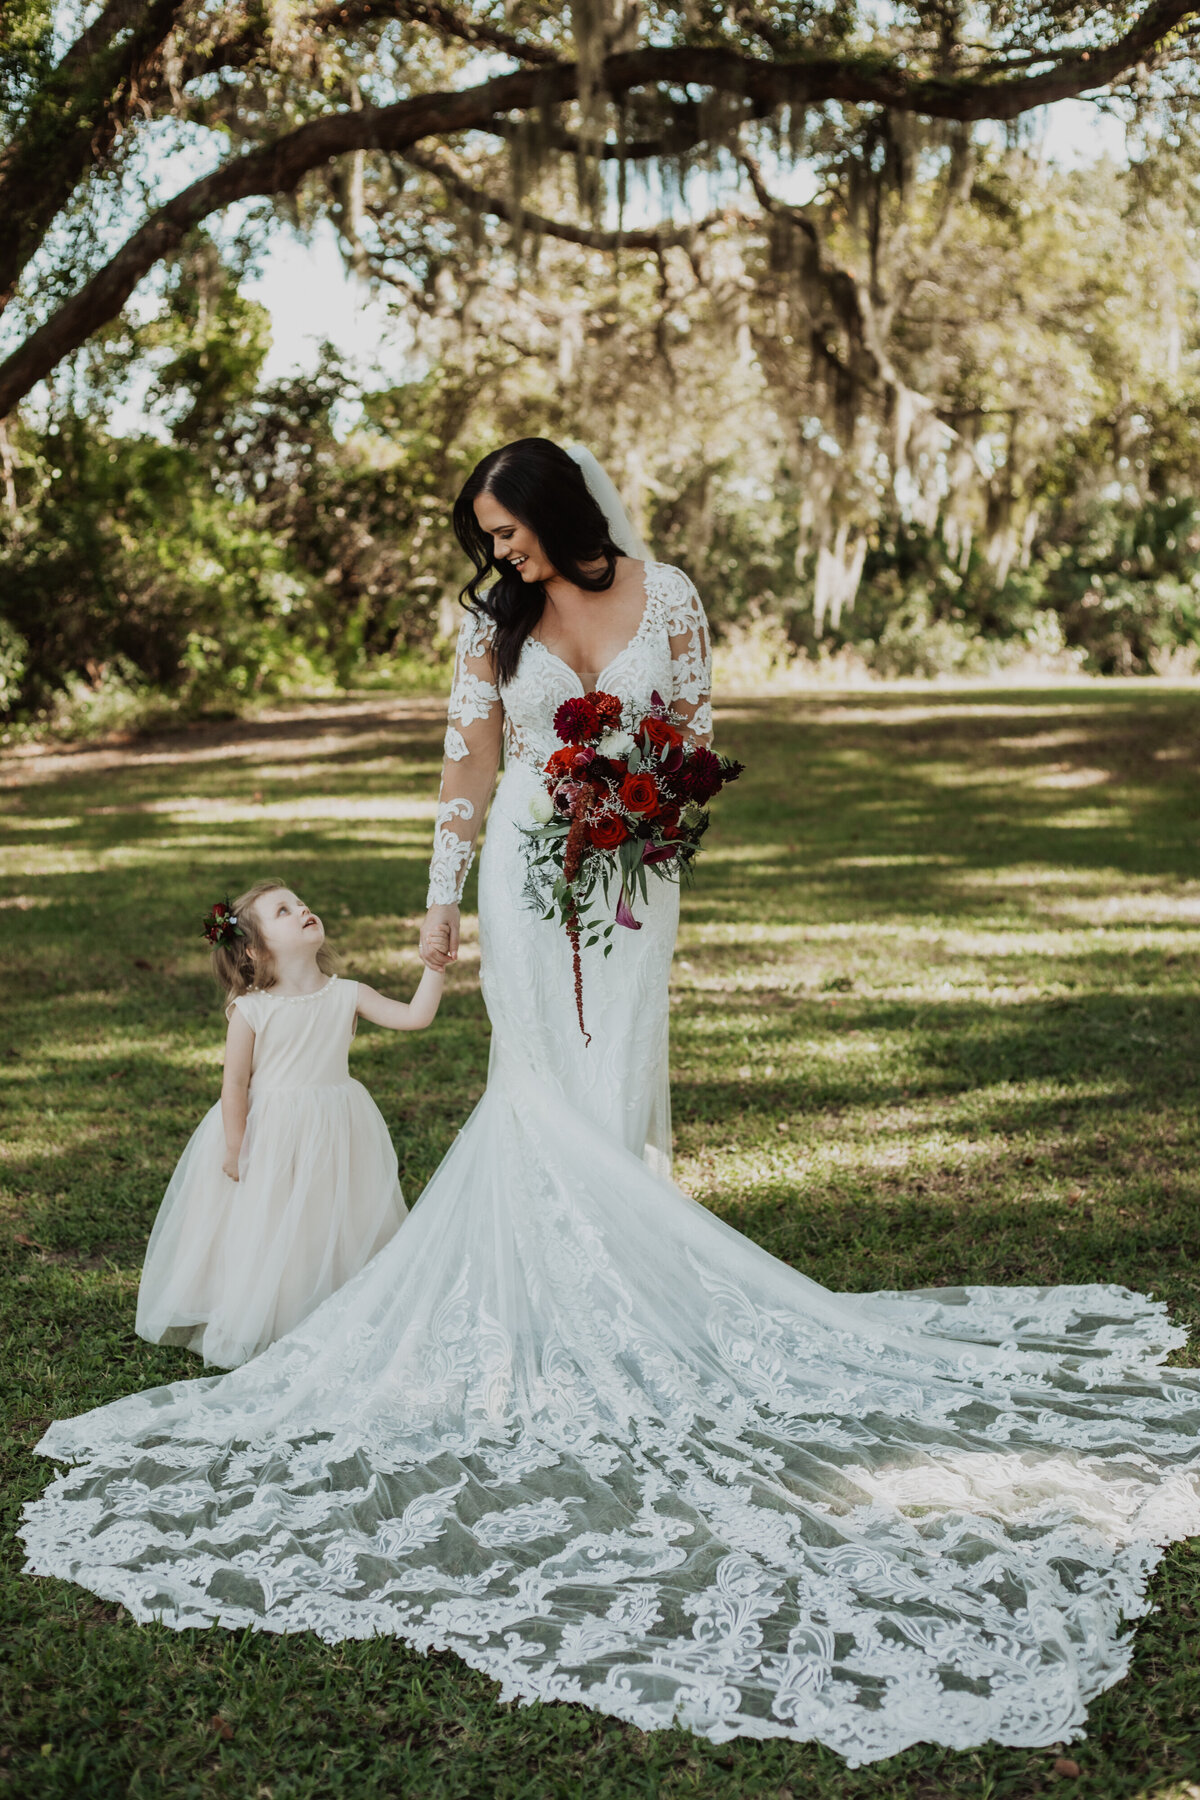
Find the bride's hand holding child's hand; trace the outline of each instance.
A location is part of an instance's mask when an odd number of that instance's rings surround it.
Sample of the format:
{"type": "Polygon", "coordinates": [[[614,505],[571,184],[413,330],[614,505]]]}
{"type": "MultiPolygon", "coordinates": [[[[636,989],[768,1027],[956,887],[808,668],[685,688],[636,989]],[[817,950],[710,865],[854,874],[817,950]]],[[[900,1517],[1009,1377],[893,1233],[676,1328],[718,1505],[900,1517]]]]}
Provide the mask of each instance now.
{"type": "Polygon", "coordinates": [[[443,972],[448,964],[457,960],[459,932],[459,911],[457,906],[435,905],[428,910],[420,932],[419,954],[426,966],[436,972],[443,972]]]}

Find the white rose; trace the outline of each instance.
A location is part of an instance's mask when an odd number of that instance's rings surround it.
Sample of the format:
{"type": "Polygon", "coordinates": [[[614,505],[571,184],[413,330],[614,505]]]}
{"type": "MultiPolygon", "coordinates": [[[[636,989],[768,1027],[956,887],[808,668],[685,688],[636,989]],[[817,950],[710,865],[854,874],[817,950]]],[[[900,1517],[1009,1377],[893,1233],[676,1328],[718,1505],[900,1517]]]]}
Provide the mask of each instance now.
{"type": "Polygon", "coordinates": [[[529,803],[529,812],[537,823],[542,824],[548,823],[554,817],[554,809],[552,800],[549,794],[544,790],[540,789],[531,796],[529,803]]]}
{"type": "Polygon", "coordinates": [[[634,739],[629,733],[619,730],[610,732],[600,739],[597,748],[598,754],[610,758],[625,758],[634,747],[634,739]]]}

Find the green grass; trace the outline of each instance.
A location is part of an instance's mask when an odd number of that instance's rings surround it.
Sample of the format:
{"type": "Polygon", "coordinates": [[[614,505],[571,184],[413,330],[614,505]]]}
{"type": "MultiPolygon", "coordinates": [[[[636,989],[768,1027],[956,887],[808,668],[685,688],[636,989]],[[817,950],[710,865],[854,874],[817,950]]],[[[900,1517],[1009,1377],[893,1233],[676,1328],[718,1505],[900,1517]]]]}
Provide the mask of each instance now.
{"type": "MultiPolygon", "coordinates": [[[[679,1731],[648,1735],[570,1706],[497,1707],[494,1685],[448,1656],[420,1657],[391,1641],[345,1644],[140,1627],[80,1589],[22,1576],[11,1527],[50,1469],[29,1453],[47,1421],[197,1368],[187,1354],[144,1345],[131,1330],[140,1257],[162,1190],[187,1135],[217,1092],[222,1025],[197,929],[210,900],[261,875],[280,872],[321,911],[352,972],[400,993],[411,983],[441,728],[429,702],[383,699],[319,704],[249,726],[209,726],[124,750],[14,757],[0,764],[2,1024],[0,1028],[0,1256],[5,1432],[0,1790],[23,1796],[196,1795],[276,1799],[693,1796],[871,1800],[1076,1793],[1200,1800],[1200,1543],[1171,1550],[1154,1583],[1158,1610],[1139,1626],[1133,1675],[1093,1706],[1078,1781],[1053,1774],[1054,1752],[988,1748],[962,1756],[924,1747],[856,1774],[810,1745],[708,1744],[679,1731]]],[[[684,913],[674,991],[673,1071],[679,1180],[691,1193],[827,1285],[852,1290],[949,1282],[1120,1281],[1165,1297],[1176,1316],[1200,1327],[1200,985],[1197,811],[1200,693],[1122,684],[1051,691],[891,692],[734,703],[723,712],[720,740],[750,771],[725,800],[684,913]]],[[[487,1045],[471,941],[435,1030],[416,1040],[363,1030],[352,1057],[394,1129],[407,1196],[416,1197],[484,1083],[487,1045]]]]}

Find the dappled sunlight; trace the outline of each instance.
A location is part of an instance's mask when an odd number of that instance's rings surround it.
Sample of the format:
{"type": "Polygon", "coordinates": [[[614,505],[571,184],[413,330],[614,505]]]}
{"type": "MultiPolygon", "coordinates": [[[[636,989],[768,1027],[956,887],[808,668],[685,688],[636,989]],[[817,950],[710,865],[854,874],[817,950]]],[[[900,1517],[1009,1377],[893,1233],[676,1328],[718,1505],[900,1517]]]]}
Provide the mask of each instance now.
{"type": "Polygon", "coordinates": [[[1119,827],[1127,827],[1133,818],[1132,810],[1127,807],[1110,806],[1101,811],[1093,807],[1079,807],[1063,813],[1047,822],[1047,829],[1057,831],[1081,831],[1110,833],[1119,827]]]}
{"type": "MultiPolygon", "coordinates": [[[[786,1145],[746,1151],[726,1146],[721,1157],[726,1180],[743,1200],[760,1188],[776,1188],[781,1182],[813,1188],[828,1183],[838,1185],[847,1177],[856,1183],[866,1178],[903,1172],[915,1183],[950,1157],[961,1175],[970,1163],[994,1164],[993,1152],[983,1143],[937,1134],[927,1140],[922,1158],[914,1160],[909,1135],[914,1124],[926,1122],[913,1119],[902,1128],[896,1127],[891,1137],[881,1136],[876,1120],[863,1120],[857,1133],[852,1124],[824,1142],[796,1150],[786,1145]]],[[[696,1166],[704,1166],[702,1152],[696,1166]]]]}
{"type": "Polygon", "coordinates": [[[1090,767],[1065,768],[1060,767],[1041,772],[1032,778],[1032,785],[1037,788],[1069,790],[1090,787],[1107,783],[1113,779],[1112,771],[1090,767]]]}
{"type": "Polygon", "coordinates": [[[824,866],[853,869],[898,868],[932,866],[947,867],[953,865],[955,860],[950,854],[913,852],[908,854],[874,855],[850,855],[827,858],[824,866]]]}
{"type": "Polygon", "coordinates": [[[27,787],[111,771],[169,770],[199,764],[240,764],[262,756],[266,745],[276,760],[313,758],[316,754],[340,752],[356,744],[388,745],[395,729],[425,728],[439,740],[444,720],[444,704],[429,698],[408,699],[390,695],[372,699],[263,709],[256,718],[227,725],[202,725],[159,739],[150,738],[134,744],[62,749],[39,743],[9,749],[0,765],[0,788],[27,787]]]}
{"type": "Polygon", "coordinates": [[[1027,696],[1015,692],[1011,699],[996,700],[993,685],[979,690],[989,698],[956,698],[952,689],[934,690],[934,697],[921,701],[895,697],[892,690],[881,690],[868,701],[860,694],[843,704],[826,700],[809,709],[808,717],[816,723],[835,725],[845,724],[890,727],[952,723],[968,720],[1026,721],[1070,715],[1093,716],[1098,698],[1094,685],[1082,688],[1078,700],[1068,698],[1030,702],[1027,696]]]}
{"type": "MultiPolygon", "coordinates": [[[[148,1070],[158,1065],[179,1069],[221,1068],[222,1048],[220,1042],[197,1045],[181,1044],[175,1035],[148,1036],[144,1033],[130,1032],[124,1036],[110,1035],[72,1041],[55,1036],[30,1045],[24,1054],[28,1058],[40,1058],[48,1065],[59,1067],[83,1066],[99,1063],[119,1065],[131,1058],[152,1059],[143,1064],[148,1070]]],[[[82,1018],[94,1020],[98,1010],[113,1006],[120,997],[114,993],[81,993],[71,997],[75,1008],[82,1018]]],[[[219,1014],[221,1005],[215,984],[212,989],[212,1006],[219,1014]]],[[[69,1015],[69,1008],[55,1008],[60,1021],[69,1015]]]]}
{"type": "Polygon", "coordinates": [[[998,890],[1067,886],[1094,889],[1106,889],[1118,873],[1114,868],[1106,871],[1048,867],[1042,865],[1015,866],[991,870],[968,869],[956,871],[954,881],[961,886],[989,887],[998,890]]]}
{"type": "MultiPolygon", "coordinates": [[[[840,1208],[883,1217],[941,1194],[949,1208],[1000,1206],[994,1241],[971,1250],[979,1267],[1012,1266],[1029,1195],[1051,1210],[1086,1183],[1090,1206],[1131,1180],[1147,1144],[1169,1159],[1143,1108],[1162,1105],[1162,1076],[1197,1034],[1192,927],[1199,901],[1184,819],[1189,771],[1155,755],[1196,722],[1200,704],[1177,696],[1081,687],[1068,693],[938,692],[750,699],[720,709],[721,744],[749,765],[734,802],[718,802],[694,886],[685,892],[672,1007],[674,1089],[680,1173],[716,1207],[769,1205],[763,1238],[787,1252],[803,1220],[805,1266],[842,1271],[830,1224],[840,1208]],[[1101,771],[1115,804],[1081,807],[1073,788],[1044,782],[1077,769],[1101,771]]],[[[401,992],[418,977],[416,953],[441,729],[439,706],[387,698],[342,709],[327,703],[127,747],[4,760],[6,872],[0,895],[32,946],[10,959],[9,1058],[0,1073],[22,1123],[1,1141],[16,1187],[61,1192],[83,1158],[97,1187],[138,1185],[124,1252],[132,1257],[176,1154],[218,1085],[223,1021],[193,926],[212,889],[275,872],[303,888],[353,972],[401,992]],[[57,1091],[74,1096],[52,1132],[35,1115],[57,1091]],[[137,915],[134,945],[103,923],[137,915]]],[[[362,1032],[354,1054],[399,1126],[406,1178],[418,1192],[479,1088],[488,1053],[470,889],[462,950],[437,1027],[413,1047],[362,1032]]],[[[935,1280],[944,1219],[936,1207],[909,1246],[913,1274],[935,1280]]],[[[882,1282],[896,1252],[876,1239],[855,1286],[882,1282]]],[[[1085,1227],[1080,1203],[1048,1230],[1068,1242],[1085,1227]]],[[[58,1232],[74,1230],[72,1203],[59,1201],[58,1232]]]]}
{"type": "Polygon", "coordinates": [[[102,873],[105,865],[99,857],[73,848],[65,843],[52,846],[22,845],[19,858],[10,850],[5,860],[11,869],[25,879],[45,875],[77,877],[102,873]]]}
{"type": "Polygon", "coordinates": [[[206,822],[251,823],[301,819],[364,819],[432,821],[436,811],[436,798],[362,797],[323,795],[293,800],[253,800],[247,803],[232,799],[194,797],[184,801],[148,801],[135,808],[90,808],[92,816],[121,812],[138,812],[157,815],[176,820],[201,819],[206,822]]]}
{"type": "MultiPolygon", "coordinates": [[[[1134,893],[1098,895],[1091,899],[1055,899],[1053,911],[1057,914],[1084,924],[1103,921],[1110,925],[1116,922],[1127,922],[1132,926],[1181,924],[1193,926],[1200,923],[1200,890],[1174,894],[1142,890],[1134,893]]],[[[1155,932],[1152,937],[1140,938],[1136,931],[1121,933],[1122,942],[1129,944],[1147,944],[1152,942],[1158,947],[1180,952],[1194,948],[1195,940],[1191,932],[1155,932]]]]}
{"type": "Polygon", "coordinates": [[[1091,743],[1091,736],[1086,732],[1067,727],[1055,731],[1031,732],[1019,735],[991,737],[992,750],[1040,755],[1045,751],[1084,747],[1091,743]]]}

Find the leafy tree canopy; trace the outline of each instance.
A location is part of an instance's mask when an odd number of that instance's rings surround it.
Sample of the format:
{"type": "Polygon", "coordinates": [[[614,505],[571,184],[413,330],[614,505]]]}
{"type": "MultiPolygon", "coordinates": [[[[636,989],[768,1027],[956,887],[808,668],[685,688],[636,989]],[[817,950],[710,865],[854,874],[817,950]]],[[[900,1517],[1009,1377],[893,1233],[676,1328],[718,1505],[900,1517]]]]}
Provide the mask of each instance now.
{"type": "Polygon", "coordinates": [[[0,32],[0,453],[0,709],[41,704],[62,685],[113,671],[196,698],[360,672],[375,658],[425,652],[451,624],[455,566],[446,505],[470,460],[497,441],[535,430],[585,438],[610,460],[661,553],[689,563],[720,625],[762,619],[797,643],[855,643],[885,671],[967,665],[974,641],[1071,647],[1097,669],[1142,670],[1200,645],[1200,316],[1193,57],[1200,12],[1163,0],[1149,4],[653,5],[350,0],[333,7],[113,1],[99,12],[10,0],[0,32]],[[279,218],[303,230],[331,220],[350,266],[392,300],[414,347],[406,386],[363,395],[332,356],[313,379],[262,386],[268,321],[238,290],[266,229],[279,218]],[[1025,119],[1046,102],[1076,94],[1123,116],[1130,156],[1064,173],[1046,162],[1025,119]],[[117,439],[102,421],[136,376],[168,441],[117,439]],[[153,274],[155,307],[125,302],[153,274]],[[41,381],[49,402],[15,410],[41,381]]]}
{"type": "MultiPolygon", "coordinates": [[[[0,306],[17,306],[17,340],[0,368],[0,417],[120,311],[140,280],[205,222],[240,200],[328,206],[357,254],[367,165],[387,204],[400,199],[411,168],[463,188],[462,173],[440,158],[478,138],[504,145],[509,204],[518,204],[532,171],[570,162],[585,212],[595,212],[598,164],[654,163],[678,168],[770,145],[797,153],[867,129],[866,120],[1013,121],[1037,106],[1080,93],[1121,93],[1166,108],[1187,91],[1198,11],[1179,0],[966,4],[959,0],[920,0],[883,9],[851,0],[803,0],[796,6],[746,0],[582,0],[567,9],[535,0],[340,0],[333,5],[210,0],[111,0],[98,11],[39,0],[17,0],[5,8],[0,54],[0,306]],[[205,171],[165,197],[150,192],[137,149],[168,121],[188,131],[183,141],[205,171]]],[[[869,157],[903,180],[906,135],[890,126],[869,143],[869,157]]]]}

